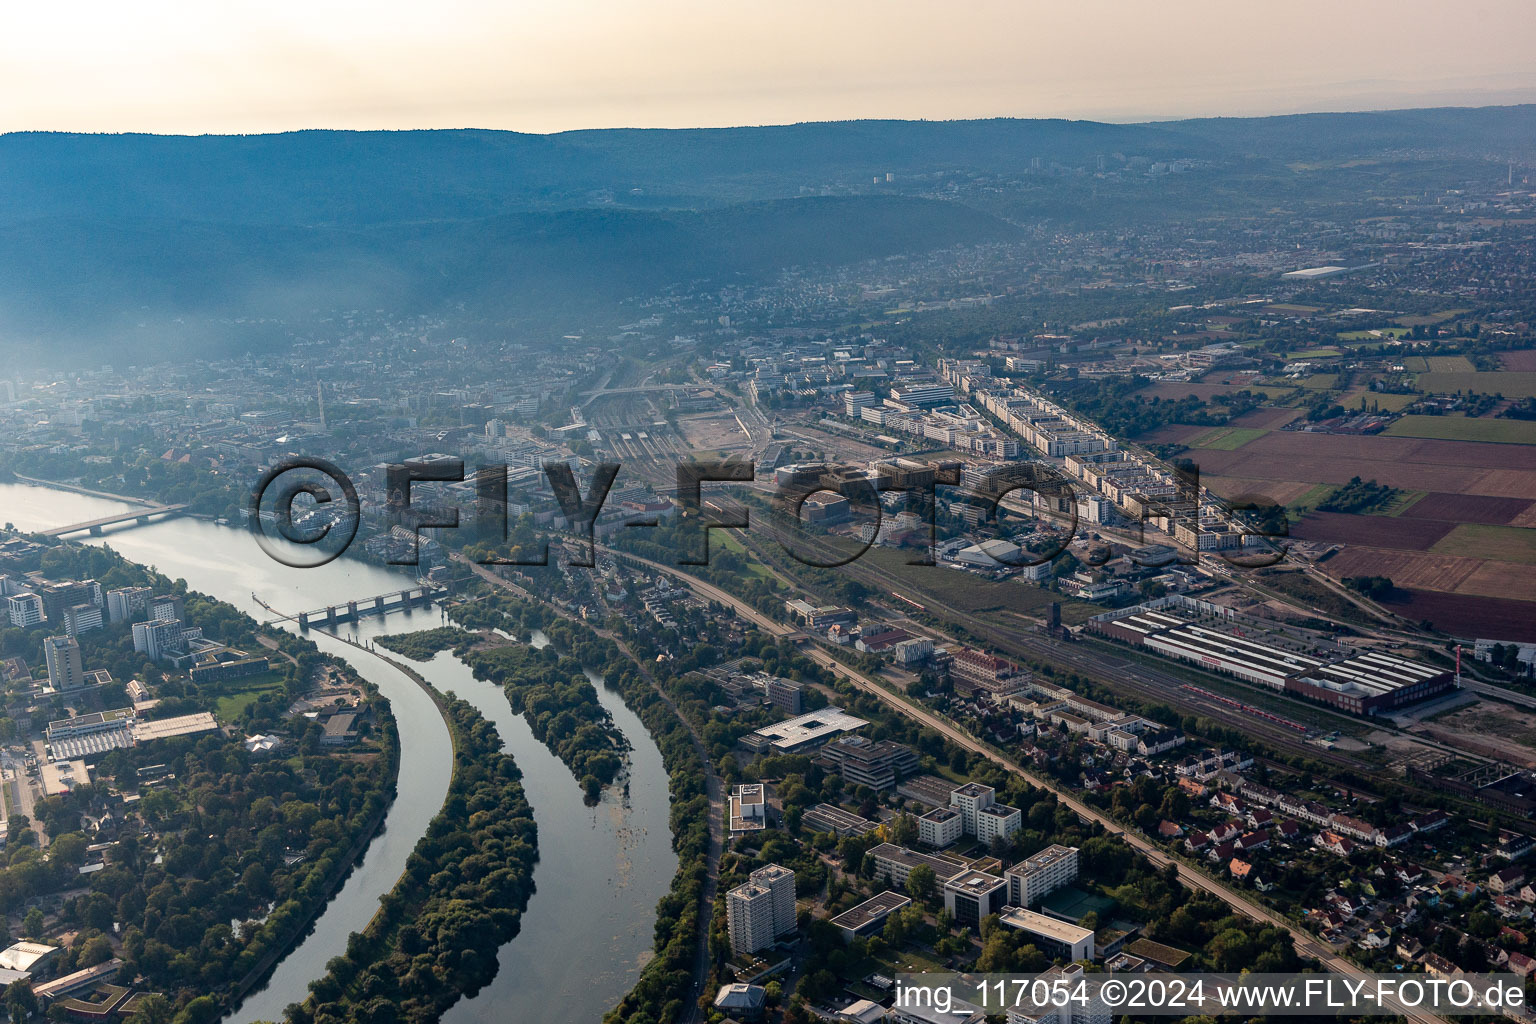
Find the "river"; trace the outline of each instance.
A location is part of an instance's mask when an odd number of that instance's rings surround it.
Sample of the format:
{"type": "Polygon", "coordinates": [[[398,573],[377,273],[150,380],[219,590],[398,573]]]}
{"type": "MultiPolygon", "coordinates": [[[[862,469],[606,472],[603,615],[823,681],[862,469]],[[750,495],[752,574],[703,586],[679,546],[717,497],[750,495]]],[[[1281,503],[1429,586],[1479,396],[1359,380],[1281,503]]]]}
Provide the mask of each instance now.
{"type": "MultiPolygon", "coordinates": [[[[538,827],[540,860],[534,874],[536,888],[516,938],[500,950],[498,977],[476,997],[458,1002],[445,1018],[452,1024],[513,1020],[595,1022],[631,987],[651,953],[655,903],[666,892],[677,863],[669,843],[667,778],[659,752],[637,717],[597,679],[593,685],[631,745],[629,795],[607,792],[597,807],[586,807],[572,774],[538,741],[495,685],[474,680],[464,664],[445,651],[416,670],[435,687],[459,693],[493,722],[520,768],[538,827]]],[[[232,1024],[281,1019],[284,1006],[303,998],[329,958],[343,952],[349,934],[365,925],[403,870],[407,857],[445,797],[451,770],[451,737],[428,697],[408,677],[370,653],[313,630],[306,634],[322,648],[345,659],[390,701],[401,737],[399,790],[384,827],[303,943],[281,961],[264,988],[251,994],[228,1019],[232,1024]]],[[[245,531],[183,517],[110,531],[89,543],[107,543],[125,556],[262,619],[271,617],[251,595],[287,613],[399,590],[412,581],[399,573],[342,559],[318,569],[291,569],[267,558],[245,531]]],[[[132,508],[121,502],[31,485],[0,483],[0,520],[33,531],[108,516],[132,508]]],[[[357,640],[440,625],[441,613],[435,607],[342,625],[340,635],[357,640]]]]}

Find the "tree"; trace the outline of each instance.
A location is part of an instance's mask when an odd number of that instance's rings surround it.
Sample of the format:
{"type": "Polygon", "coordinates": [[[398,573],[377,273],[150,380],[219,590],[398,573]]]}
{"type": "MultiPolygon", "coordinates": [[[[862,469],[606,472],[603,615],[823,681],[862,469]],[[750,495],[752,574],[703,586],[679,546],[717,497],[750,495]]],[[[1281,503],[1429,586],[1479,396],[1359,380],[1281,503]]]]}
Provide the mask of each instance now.
{"type": "Polygon", "coordinates": [[[45,924],[44,916],[40,908],[34,906],[25,916],[22,923],[22,933],[32,939],[43,939],[43,931],[45,924]]]}
{"type": "Polygon", "coordinates": [[[172,1024],[174,1017],[174,1007],[164,995],[157,993],[148,993],[139,999],[135,1012],[128,1018],[126,1024],[172,1024]]]}
{"type": "Polygon", "coordinates": [[[906,884],[906,891],[911,897],[920,902],[929,902],[937,889],[937,878],[933,869],[925,864],[920,864],[911,869],[906,884]]]}

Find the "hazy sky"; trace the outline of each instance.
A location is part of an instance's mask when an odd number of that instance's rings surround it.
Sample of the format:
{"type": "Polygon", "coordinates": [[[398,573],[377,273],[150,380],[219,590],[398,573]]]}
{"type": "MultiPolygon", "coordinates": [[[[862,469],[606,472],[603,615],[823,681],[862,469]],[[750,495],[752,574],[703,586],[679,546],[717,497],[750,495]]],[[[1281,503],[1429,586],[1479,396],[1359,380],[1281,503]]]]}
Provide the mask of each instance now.
{"type": "Polygon", "coordinates": [[[250,0],[80,0],[69,4],[8,3],[0,18],[0,129],[237,133],[316,127],[357,128],[484,127],[540,132],[606,126],[708,126],[867,117],[1063,116],[1121,120],[1177,116],[1536,100],[1536,4],[1529,0],[1160,0],[1015,0],[1011,2],[640,0],[441,0],[414,3],[250,0]]]}

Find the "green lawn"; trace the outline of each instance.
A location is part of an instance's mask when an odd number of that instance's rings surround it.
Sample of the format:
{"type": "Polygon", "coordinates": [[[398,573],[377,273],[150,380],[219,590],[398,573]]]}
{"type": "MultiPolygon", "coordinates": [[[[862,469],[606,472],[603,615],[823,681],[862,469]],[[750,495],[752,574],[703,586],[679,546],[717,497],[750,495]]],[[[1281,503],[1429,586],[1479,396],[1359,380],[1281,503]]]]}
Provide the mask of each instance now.
{"type": "Polygon", "coordinates": [[[1317,484],[1288,505],[1287,510],[1294,522],[1307,513],[1315,510],[1318,505],[1332,494],[1335,488],[1329,484],[1317,484]]]}
{"type": "Polygon", "coordinates": [[[1410,328],[1398,327],[1382,328],[1341,332],[1336,335],[1340,341],[1378,341],[1387,338],[1397,338],[1410,332],[1410,328]]]}
{"type": "Polygon", "coordinates": [[[1268,429],[1254,428],[1221,427],[1211,430],[1192,439],[1187,443],[1189,447],[1228,451],[1234,451],[1268,433],[1268,429]]]}
{"type": "Polygon", "coordinates": [[[1382,434],[1389,436],[1515,444],[1536,444],[1536,421],[1493,418],[1471,418],[1460,416],[1405,415],[1390,425],[1382,434]]]}
{"type": "Polygon", "coordinates": [[[1435,371],[1421,373],[1415,382],[1420,390],[1435,393],[1452,393],[1466,391],[1482,394],[1501,395],[1507,398],[1536,397],[1536,372],[1525,371],[1459,372],[1445,372],[1435,371]]]}
{"type": "Polygon", "coordinates": [[[1433,553],[1453,555],[1530,565],[1536,565],[1536,530],[1517,527],[1465,523],[1457,526],[1430,549],[1433,553]]]}
{"type": "Polygon", "coordinates": [[[221,684],[214,708],[215,717],[223,724],[237,720],[246,708],[253,703],[264,693],[282,688],[282,677],[276,670],[221,684]]]}
{"type": "Polygon", "coordinates": [[[729,550],[740,555],[746,560],[748,573],[770,584],[776,582],[770,571],[759,562],[754,554],[747,550],[731,530],[711,530],[710,535],[711,542],[720,541],[729,550]]]}

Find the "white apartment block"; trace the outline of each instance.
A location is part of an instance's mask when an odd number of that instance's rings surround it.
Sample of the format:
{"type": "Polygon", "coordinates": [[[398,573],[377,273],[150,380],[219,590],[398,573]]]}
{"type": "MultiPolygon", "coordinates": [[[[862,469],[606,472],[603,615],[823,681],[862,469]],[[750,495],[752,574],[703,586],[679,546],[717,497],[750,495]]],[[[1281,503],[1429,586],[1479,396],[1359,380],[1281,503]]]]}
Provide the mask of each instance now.
{"type": "Polygon", "coordinates": [[[153,594],[153,589],[146,587],[128,587],[107,592],[107,604],[108,620],[113,623],[129,621],[144,611],[150,598],[153,594]]]}
{"type": "Polygon", "coordinates": [[[7,600],[8,612],[11,625],[17,628],[28,628],[42,624],[45,620],[44,606],[41,598],[34,593],[27,591],[10,596],[7,600]]]}
{"type": "Polygon", "coordinates": [[[1008,869],[1005,873],[1009,886],[1009,904],[1018,907],[1030,907],[1056,889],[1074,882],[1078,874],[1078,848],[1056,844],[1046,848],[1008,869]]]}
{"type": "Polygon", "coordinates": [[[950,805],[961,814],[965,834],[977,835],[977,813],[981,808],[991,806],[995,801],[995,788],[975,783],[968,783],[956,789],[951,795],[950,805]]]}
{"type": "Polygon", "coordinates": [[[944,848],[959,840],[963,834],[963,819],[960,813],[953,808],[941,807],[932,810],[918,817],[919,838],[922,843],[934,848],[944,848]]]}
{"type": "Polygon", "coordinates": [[[796,921],[794,872],[777,865],[768,865],[753,872],[747,882],[728,892],[726,900],[728,932],[732,952],[737,955],[749,954],[771,946],[778,936],[794,929],[796,921]]]}
{"type": "Polygon", "coordinates": [[[996,838],[1008,838],[1022,830],[1022,816],[1019,809],[1006,805],[995,803],[989,806],[978,809],[976,813],[976,838],[983,844],[989,844],[996,838]]]}
{"type": "Polygon", "coordinates": [[[58,692],[73,691],[85,685],[80,646],[72,635],[47,637],[43,644],[50,688],[58,692]]]}

